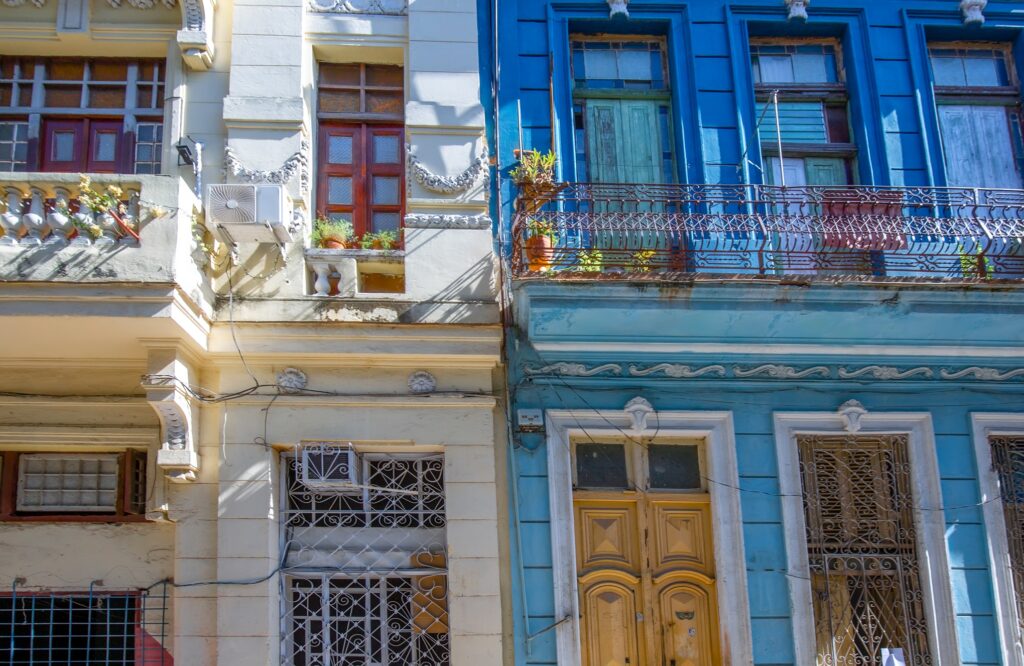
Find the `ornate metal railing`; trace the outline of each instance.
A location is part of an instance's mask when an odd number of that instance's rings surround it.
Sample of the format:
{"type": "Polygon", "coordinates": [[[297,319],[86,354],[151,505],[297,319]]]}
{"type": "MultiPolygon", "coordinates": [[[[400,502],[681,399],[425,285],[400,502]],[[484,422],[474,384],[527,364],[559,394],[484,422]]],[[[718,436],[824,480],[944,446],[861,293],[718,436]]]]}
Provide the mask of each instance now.
{"type": "Polygon", "coordinates": [[[865,276],[946,278],[955,280],[1024,279],[1024,191],[970,188],[870,187],[787,187],[754,185],[616,184],[557,184],[540,193],[519,197],[512,232],[514,273],[521,277],[593,277],[615,275],[661,274],[664,278],[703,273],[774,277],[793,276],[816,277],[865,276]]]}

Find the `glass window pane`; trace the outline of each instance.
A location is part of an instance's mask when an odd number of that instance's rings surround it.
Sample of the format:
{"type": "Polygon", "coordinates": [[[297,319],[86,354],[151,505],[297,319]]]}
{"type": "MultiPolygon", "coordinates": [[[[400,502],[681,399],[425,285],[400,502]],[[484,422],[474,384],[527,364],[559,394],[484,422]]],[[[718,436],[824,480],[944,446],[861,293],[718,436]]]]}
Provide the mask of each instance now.
{"type": "Polygon", "coordinates": [[[399,198],[400,192],[400,178],[396,177],[378,177],[373,177],[373,203],[380,205],[397,205],[401,202],[399,198]]]}
{"type": "Polygon", "coordinates": [[[394,164],[399,163],[399,137],[394,135],[375,135],[373,138],[373,158],[375,163],[380,164],[394,164]]]}
{"type": "Polygon", "coordinates": [[[935,84],[941,86],[966,86],[966,78],[962,62],[959,58],[945,57],[931,57],[932,65],[935,84]]]}
{"type": "Polygon", "coordinates": [[[399,92],[383,92],[375,91],[366,93],[366,112],[376,114],[401,115],[404,113],[403,93],[399,92]]]}
{"type": "Polygon", "coordinates": [[[966,76],[969,85],[973,86],[988,87],[995,87],[1005,85],[999,66],[1002,63],[992,57],[981,58],[977,57],[967,57],[965,61],[966,76]]]}
{"type": "Polygon", "coordinates": [[[89,106],[92,108],[124,108],[125,104],[125,89],[122,87],[104,87],[90,86],[89,93],[89,106]]]}
{"type": "Polygon", "coordinates": [[[375,212],[372,216],[372,230],[376,232],[385,231],[397,231],[400,226],[400,215],[397,213],[383,213],[375,212]]]}
{"type": "Polygon", "coordinates": [[[618,78],[618,74],[615,55],[612,51],[596,51],[588,49],[584,53],[584,71],[586,79],[613,80],[618,78]]]}
{"type": "Polygon", "coordinates": [[[360,110],[360,93],[357,91],[330,91],[322,90],[319,95],[320,105],[320,111],[335,113],[358,113],[360,110]]]}
{"type": "Polygon", "coordinates": [[[332,164],[351,164],[353,157],[353,137],[349,136],[330,136],[328,139],[328,162],[332,164]]]}
{"type": "Polygon", "coordinates": [[[94,135],[93,140],[93,158],[95,161],[108,162],[116,161],[116,151],[117,135],[109,132],[102,132],[94,135]]]}
{"type": "Polygon", "coordinates": [[[339,205],[350,205],[353,203],[352,194],[352,177],[329,177],[328,182],[328,203],[339,205]]]}
{"type": "Polygon", "coordinates": [[[72,161],[74,157],[75,138],[76,134],[70,131],[60,131],[52,133],[51,159],[55,161],[72,161]]]}
{"type": "Polygon", "coordinates": [[[797,53],[794,57],[793,61],[794,75],[794,80],[799,83],[825,83],[829,82],[830,78],[827,71],[825,59],[823,53],[797,53]]]}
{"type": "Polygon", "coordinates": [[[702,476],[699,463],[699,447],[695,445],[650,445],[648,449],[650,482],[651,488],[666,489],[698,489],[702,487],[702,476]]]}
{"type": "Polygon", "coordinates": [[[375,65],[366,65],[366,85],[371,86],[385,86],[402,88],[404,84],[402,68],[397,66],[375,65]]]}
{"type": "Polygon", "coordinates": [[[792,58],[787,55],[776,56],[764,55],[759,56],[760,70],[760,78],[763,83],[794,83],[794,76],[792,58]]]}
{"type": "Polygon", "coordinates": [[[45,106],[65,108],[80,108],[82,90],[80,86],[63,86],[47,85],[45,88],[45,106]]]}
{"type": "Polygon", "coordinates": [[[621,444],[586,443],[576,445],[576,452],[577,488],[625,488],[629,486],[625,453],[625,447],[621,444]]]}
{"type": "Polygon", "coordinates": [[[652,77],[650,52],[632,51],[623,51],[618,54],[618,78],[625,80],[651,81],[652,77]]]}

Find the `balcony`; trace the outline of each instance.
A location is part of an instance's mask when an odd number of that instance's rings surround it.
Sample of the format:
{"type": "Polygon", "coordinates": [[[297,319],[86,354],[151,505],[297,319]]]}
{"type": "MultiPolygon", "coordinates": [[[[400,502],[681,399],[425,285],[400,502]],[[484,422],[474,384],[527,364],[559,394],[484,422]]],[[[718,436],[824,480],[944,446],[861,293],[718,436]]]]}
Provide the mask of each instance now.
{"type": "Polygon", "coordinates": [[[180,178],[170,176],[93,174],[91,189],[98,193],[114,193],[118,204],[112,213],[91,213],[82,192],[79,174],[41,173],[0,173],[0,190],[5,205],[0,206],[0,281],[39,282],[105,282],[172,283],[191,289],[204,282],[198,262],[193,259],[193,214],[199,211],[198,201],[180,178]]]}
{"type": "Polygon", "coordinates": [[[551,185],[542,192],[520,193],[512,233],[512,272],[522,279],[647,279],[681,281],[709,277],[763,278],[804,281],[839,279],[919,279],[960,282],[1024,279],[1024,191],[970,188],[796,187],[745,185],[600,184],[576,183],[551,185]]]}

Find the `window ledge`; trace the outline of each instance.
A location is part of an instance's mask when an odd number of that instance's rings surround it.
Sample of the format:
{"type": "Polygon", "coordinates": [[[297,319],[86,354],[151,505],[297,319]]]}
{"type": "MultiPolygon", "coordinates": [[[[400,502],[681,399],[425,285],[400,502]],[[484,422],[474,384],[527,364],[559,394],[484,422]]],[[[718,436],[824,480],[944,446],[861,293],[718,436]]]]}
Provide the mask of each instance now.
{"type": "Polygon", "coordinates": [[[348,258],[360,261],[370,261],[384,263],[401,263],[405,258],[405,250],[386,250],[351,248],[338,249],[320,248],[310,248],[305,251],[305,255],[308,260],[332,260],[348,258]]]}

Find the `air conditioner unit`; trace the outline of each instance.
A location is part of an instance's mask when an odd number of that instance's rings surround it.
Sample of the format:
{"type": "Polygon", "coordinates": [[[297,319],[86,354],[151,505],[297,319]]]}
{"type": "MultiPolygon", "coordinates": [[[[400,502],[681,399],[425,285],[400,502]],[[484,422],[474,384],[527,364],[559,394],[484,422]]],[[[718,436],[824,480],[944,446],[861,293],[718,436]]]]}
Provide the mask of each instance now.
{"type": "Polygon", "coordinates": [[[337,492],[361,492],[359,481],[359,458],[352,444],[343,445],[333,444],[316,444],[303,447],[301,454],[301,483],[310,489],[337,492]]]}
{"type": "Polygon", "coordinates": [[[292,241],[292,216],[291,203],[283,185],[269,184],[214,184],[207,187],[206,216],[227,243],[269,243],[282,244],[292,241]]]}

